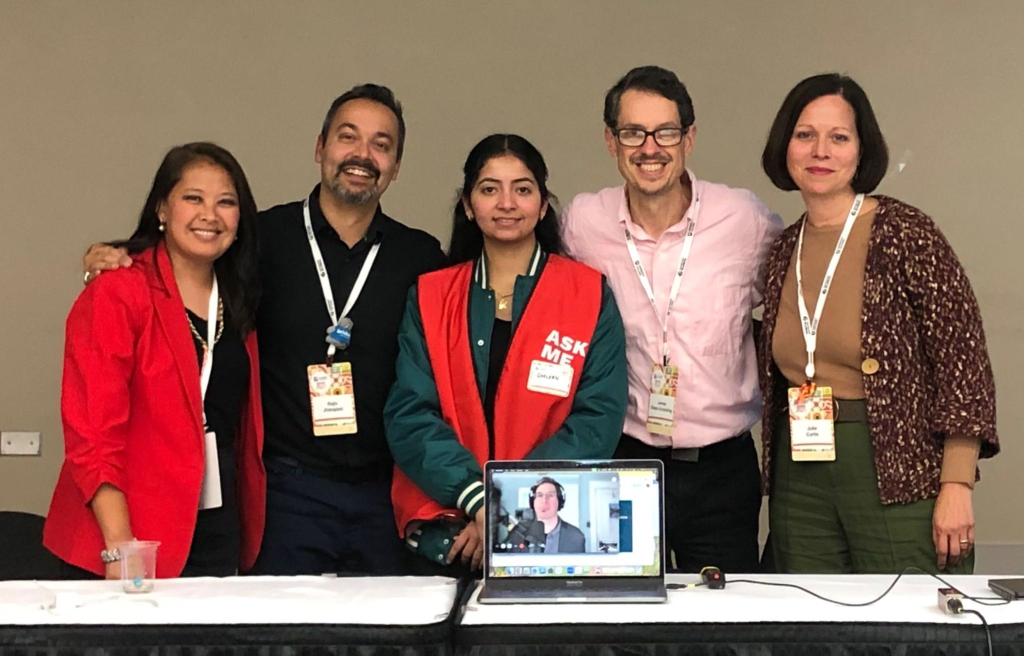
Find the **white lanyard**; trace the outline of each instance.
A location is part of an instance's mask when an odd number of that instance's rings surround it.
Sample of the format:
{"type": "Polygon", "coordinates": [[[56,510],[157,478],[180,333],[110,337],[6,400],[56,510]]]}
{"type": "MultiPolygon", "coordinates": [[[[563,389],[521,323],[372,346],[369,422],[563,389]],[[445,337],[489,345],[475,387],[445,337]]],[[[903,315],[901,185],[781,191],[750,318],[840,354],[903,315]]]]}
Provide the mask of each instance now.
{"type": "Polygon", "coordinates": [[[801,319],[801,324],[808,357],[808,363],[805,369],[806,376],[809,382],[815,375],[814,355],[816,350],[817,335],[818,327],[835,272],[853,226],[863,204],[864,194],[858,194],[851,207],[842,232],[823,279],[813,319],[811,319],[804,299],[802,279],[802,248],[807,220],[806,216],[800,230],[797,248],[796,277],[797,283],[798,303],[801,319]]]}
{"type": "Polygon", "coordinates": [[[668,331],[674,303],[679,291],[682,279],[688,260],[694,237],[700,205],[700,197],[694,184],[692,211],[682,249],[681,258],[671,288],[664,320],[660,316],[651,284],[641,260],[632,236],[627,226],[624,232],[626,242],[634,267],[662,328],[662,348],[663,364],[668,365],[669,353],[668,331]]]}
{"type": "MultiPolygon", "coordinates": [[[[327,309],[332,322],[332,326],[337,325],[339,318],[336,309],[331,285],[322,256],[312,226],[309,208],[309,198],[307,197],[304,202],[303,210],[305,227],[312,254],[317,270],[327,309]]],[[[357,300],[369,274],[380,247],[379,241],[372,246],[364,262],[353,287],[343,308],[340,317],[347,317],[357,300]]],[[[328,348],[328,358],[333,358],[336,351],[335,345],[331,344],[328,348]]]]}
{"type": "Polygon", "coordinates": [[[203,421],[206,426],[205,399],[212,373],[214,350],[218,320],[219,296],[218,282],[214,275],[211,293],[209,299],[207,319],[206,344],[204,351],[201,369],[201,399],[203,410],[203,421]]]}

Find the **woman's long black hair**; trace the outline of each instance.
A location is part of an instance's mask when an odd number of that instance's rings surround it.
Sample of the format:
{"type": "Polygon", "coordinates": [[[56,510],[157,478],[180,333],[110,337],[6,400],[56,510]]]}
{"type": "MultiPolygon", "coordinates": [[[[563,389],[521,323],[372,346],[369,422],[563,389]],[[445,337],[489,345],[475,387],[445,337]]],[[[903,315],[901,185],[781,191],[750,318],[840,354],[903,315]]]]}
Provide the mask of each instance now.
{"type": "Polygon", "coordinates": [[[564,250],[561,238],[557,210],[555,206],[557,199],[549,191],[547,185],[548,169],[541,154],[529,141],[519,135],[509,134],[492,134],[476,144],[469,154],[463,168],[464,180],[454,207],[451,237],[448,253],[449,264],[456,264],[477,259],[483,251],[483,235],[477,223],[468,219],[464,205],[468,200],[483,168],[491,159],[503,156],[513,156],[522,162],[536,179],[542,201],[547,202],[547,209],[543,219],[538,222],[534,230],[536,239],[546,253],[562,255],[564,250]]]}
{"type": "Polygon", "coordinates": [[[175,147],[166,154],[156,174],[136,229],[129,239],[111,244],[127,250],[129,254],[137,254],[156,245],[164,239],[164,233],[160,231],[159,206],[166,201],[188,167],[197,162],[208,162],[223,169],[232,180],[238,199],[240,217],[236,239],[227,250],[214,264],[219,290],[233,326],[243,338],[254,328],[256,311],[261,290],[258,273],[259,241],[257,221],[257,208],[244,172],[232,154],[218,145],[206,142],[196,142],[175,147]]]}

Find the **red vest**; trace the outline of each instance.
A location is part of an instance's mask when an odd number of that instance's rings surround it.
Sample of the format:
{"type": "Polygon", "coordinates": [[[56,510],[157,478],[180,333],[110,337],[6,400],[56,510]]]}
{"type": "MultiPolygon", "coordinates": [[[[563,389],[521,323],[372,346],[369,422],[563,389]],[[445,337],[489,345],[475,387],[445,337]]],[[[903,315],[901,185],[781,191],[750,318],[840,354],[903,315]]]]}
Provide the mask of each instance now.
{"type": "MultiPolygon", "coordinates": [[[[571,260],[550,254],[514,332],[496,393],[494,416],[494,459],[522,460],[540,443],[559,430],[569,414],[601,308],[602,280],[599,272],[571,260]],[[554,361],[572,366],[574,373],[568,398],[527,390],[532,361],[554,361]]],[[[418,299],[425,339],[444,420],[455,431],[460,443],[473,453],[481,467],[489,458],[489,434],[476,376],[469,333],[469,299],[475,263],[469,262],[419,277],[418,299]]],[[[434,519],[443,515],[461,516],[461,510],[445,508],[430,498],[396,467],[394,475],[392,494],[397,526],[403,538],[409,521],[434,519]]]]}

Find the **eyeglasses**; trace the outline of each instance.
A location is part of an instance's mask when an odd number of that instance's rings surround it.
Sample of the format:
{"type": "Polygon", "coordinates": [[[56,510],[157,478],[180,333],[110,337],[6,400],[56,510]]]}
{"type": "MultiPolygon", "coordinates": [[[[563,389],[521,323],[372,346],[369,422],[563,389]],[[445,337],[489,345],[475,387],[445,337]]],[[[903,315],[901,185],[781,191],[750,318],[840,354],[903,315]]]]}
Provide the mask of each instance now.
{"type": "Polygon", "coordinates": [[[690,126],[678,128],[661,128],[651,131],[635,128],[625,128],[612,130],[621,145],[629,147],[640,147],[645,143],[648,136],[653,137],[656,144],[662,147],[669,147],[679,145],[690,126]]]}

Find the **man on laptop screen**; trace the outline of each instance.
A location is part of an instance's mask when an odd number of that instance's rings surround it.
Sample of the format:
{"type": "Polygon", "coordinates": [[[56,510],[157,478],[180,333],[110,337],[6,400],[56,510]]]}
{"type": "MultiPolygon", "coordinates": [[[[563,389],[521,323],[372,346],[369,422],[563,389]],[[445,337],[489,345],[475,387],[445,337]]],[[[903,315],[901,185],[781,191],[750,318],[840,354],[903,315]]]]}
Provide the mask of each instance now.
{"type": "Polygon", "coordinates": [[[565,507],[565,488],[553,478],[544,476],[530,490],[530,508],[533,512],[535,519],[523,519],[510,531],[508,541],[514,545],[513,549],[524,550],[531,553],[581,553],[586,551],[586,538],[580,529],[560,517],[559,512],[565,507]]]}

